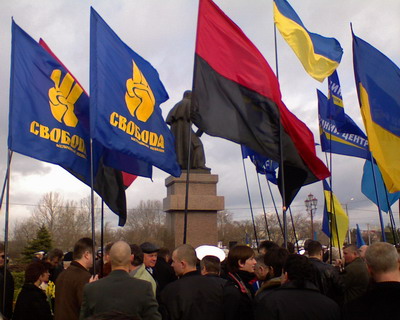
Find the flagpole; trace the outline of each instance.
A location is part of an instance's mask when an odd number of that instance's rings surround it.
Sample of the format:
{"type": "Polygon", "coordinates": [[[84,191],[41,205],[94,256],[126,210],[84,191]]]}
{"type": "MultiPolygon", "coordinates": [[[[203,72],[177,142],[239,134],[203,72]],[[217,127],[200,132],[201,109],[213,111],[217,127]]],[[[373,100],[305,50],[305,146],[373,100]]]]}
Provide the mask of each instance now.
{"type": "Polygon", "coordinates": [[[292,225],[293,233],[294,233],[294,237],[296,244],[297,248],[297,252],[299,252],[299,247],[297,237],[294,221],[292,213],[291,207],[289,207],[289,211],[292,225]]]}
{"type": "MultiPolygon", "coordinates": [[[[284,234],[282,224],[280,219],[279,214],[275,201],[270,184],[268,179],[266,179],[269,190],[274,207],[277,218],[282,235],[283,238],[284,236],[284,234]]],[[[266,176],[266,171],[265,174],[266,176]]]]}
{"type": "Polygon", "coordinates": [[[93,271],[93,275],[97,274],[96,273],[95,258],[96,253],[95,246],[95,228],[94,207],[94,178],[93,157],[93,140],[94,139],[90,138],[90,151],[91,159],[90,163],[91,183],[91,214],[92,242],[93,242],[92,247],[92,255],[93,271]]]}
{"type": "Polygon", "coordinates": [[[386,235],[385,235],[383,219],[382,213],[380,205],[380,201],[379,194],[377,188],[377,183],[374,166],[374,159],[372,153],[372,151],[370,151],[370,155],[371,167],[374,183],[374,188],[377,201],[378,210],[379,214],[379,218],[381,227],[381,232],[382,242],[386,242],[386,235]]]}
{"type": "Polygon", "coordinates": [[[256,170],[256,172],[258,183],[260,194],[263,210],[264,216],[266,227],[267,234],[268,236],[268,240],[271,240],[271,238],[268,224],[266,212],[264,202],[261,186],[258,171],[257,173],[257,168],[255,168],[256,170]]]}
{"type": "Polygon", "coordinates": [[[246,171],[245,164],[243,157],[242,156],[242,161],[244,172],[245,179],[247,190],[249,202],[251,214],[253,226],[254,234],[256,242],[257,248],[258,251],[258,239],[257,235],[256,226],[255,224],[253,211],[251,199],[250,195],[248,182],[247,175],[246,171]]]}
{"type": "Polygon", "coordinates": [[[329,178],[330,195],[330,211],[329,215],[330,219],[330,230],[331,234],[330,241],[331,248],[330,261],[332,264],[332,258],[333,236],[333,230],[335,227],[336,231],[337,240],[338,246],[339,256],[340,260],[342,257],[340,245],[340,239],[339,235],[338,228],[336,213],[333,196],[332,181],[332,164],[333,166],[332,154],[331,149],[332,151],[332,145],[331,132],[329,133],[330,151],[329,153],[330,157],[330,163],[328,163],[328,160],[326,152],[325,155],[328,168],[329,169],[331,174],[329,178]]]}
{"type": "Polygon", "coordinates": [[[104,202],[102,199],[101,206],[101,231],[100,242],[101,248],[100,271],[99,271],[101,276],[103,276],[103,270],[104,258],[103,260],[104,254],[104,202]]]}
{"type": "Polygon", "coordinates": [[[6,179],[7,183],[6,184],[6,206],[5,215],[4,248],[4,276],[3,295],[3,299],[2,303],[3,307],[3,312],[5,309],[6,303],[6,296],[7,274],[7,266],[8,248],[9,218],[9,206],[10,184],[10,170],[11,164],[12,152],[9,148],[8,151],[8,158],[7,162],[6,179]]]}
{"type": "Polygon", "coordinates": [[[187,166],[186,181],[185,202],[184,217],[184,221],[183,240],[183,244],[186,244],[187,240],[187,234],[188,214],[188,210],[189,190],[189,184],[190,180],[189,179],[191,163],[191,149],[192,123],[190,119],[189,122],[189,129],[188,150],[187,166]]]}
{"type": "MultiPolygon", "coordinates": [[[[279,116],[279,134],[280,160],[280,164],[279,173],[281,177],[281,189],[282,195],[283,227],[283,233],[284,247],[287,248],[287,224],[286,209],[287,211],[286,204],[285,186],[284,177],[284,166],[283,155],[282,134],[282,130],[281,119],[279,116]]],[[[278,54],[277,45],[277,38],[276,25],[274,22],[274,42],[275,54],[276,72],[276,76],[279,82],[278,54]]]]}
{"type": "MultiPolygon", "coordinates": [[[[7,184],[9,171],[8,170],[7,168],[6,173],[1,194],[0,199],[0,210],[1,210],[3,202],[3,200],[7,184]]],[[[10,150],[10,158],[9,160],[11,164],[11,162],[13,153],[14,152],[10,150]]]]}

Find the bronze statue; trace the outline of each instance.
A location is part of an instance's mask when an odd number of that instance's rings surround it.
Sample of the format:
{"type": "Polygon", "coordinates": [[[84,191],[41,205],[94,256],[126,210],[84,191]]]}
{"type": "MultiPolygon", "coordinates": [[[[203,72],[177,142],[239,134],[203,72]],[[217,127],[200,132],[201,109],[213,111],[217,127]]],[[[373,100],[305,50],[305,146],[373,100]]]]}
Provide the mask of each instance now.
{"type": "Polygon", "coordinates": [[[191,158],[190,169],[203,169],[210,170],[205,165],[205,157],[203,145],[199,137],[191,128],[190,114],[191,110],[191,91],[189,90],[184,92],[183,99],[174,106],[169,113],[165,122],[171,126],[171,130],[175,138],[175,148],[179,165],[183,170],[187,170],[189,135],[191,136],[190,146],[191,158]],[[191,129],[191,134],[188,133],[191,129]]]}

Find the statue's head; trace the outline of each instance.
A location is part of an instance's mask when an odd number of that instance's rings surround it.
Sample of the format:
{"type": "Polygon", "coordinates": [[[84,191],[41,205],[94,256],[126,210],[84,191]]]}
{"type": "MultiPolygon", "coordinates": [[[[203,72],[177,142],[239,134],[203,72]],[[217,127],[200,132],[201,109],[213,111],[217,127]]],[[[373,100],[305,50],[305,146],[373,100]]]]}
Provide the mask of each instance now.
{"type": "Polygon", "coordinates": [[[183,95],[183,98],[186,98],[191,99],[192,91],[190,90],[186,90],[183,95]]]}

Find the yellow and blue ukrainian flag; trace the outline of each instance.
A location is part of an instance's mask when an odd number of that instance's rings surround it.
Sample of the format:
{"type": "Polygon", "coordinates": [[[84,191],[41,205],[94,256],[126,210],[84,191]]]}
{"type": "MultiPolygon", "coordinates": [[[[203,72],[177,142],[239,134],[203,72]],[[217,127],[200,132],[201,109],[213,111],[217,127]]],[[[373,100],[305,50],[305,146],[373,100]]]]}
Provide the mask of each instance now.
{"type": "Polygon", "coordinates": [[[361,111],[368,138],[370,150],[378,165],[387,189],[391,193],[400,191],[400,120],[400,69],[387,57],[368,43],[353,34],[353,58],[356,84],[361,111]]]}
{"type": "Polygon", "coordinates": [[[392,205],[400,198],[400,192],[390,193],[387,190],[383,181],[382,176],[378,167],[376,164],[371,162],[371,160],[367,159],[364,164],[361,188],[362,193],[370,200],[376,204],[381,210],[387,213],[392,205]]]}
{"type": "Polygon", "coordinates": [[[337,40],[333,38],[327,38],[320,35],[308,31],[297,14],[286,0],[274,0],[274,20],[278,29],[283,37],[296,54],[308,74],[315,79],[321,82],[335,71],[341,61],[343,50],[337,40]]]}
{"type": "Polygon", "coordinates": [[[327,181],[324,179],[323,184],[325,201],[324,210],[323,222],[322,227],[322,231],[330,237],[332,238],[332,245],[337,248],[342,248],[348,229],[349,224],[349,220],[347,215],[336,196],[333,193],[327,181]]]}

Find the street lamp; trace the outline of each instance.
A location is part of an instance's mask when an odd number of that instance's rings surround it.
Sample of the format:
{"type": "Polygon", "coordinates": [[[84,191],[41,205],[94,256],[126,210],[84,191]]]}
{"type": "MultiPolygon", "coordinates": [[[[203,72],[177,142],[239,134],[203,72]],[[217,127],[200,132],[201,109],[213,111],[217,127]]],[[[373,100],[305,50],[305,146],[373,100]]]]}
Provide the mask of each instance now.
{"type": "Polygon", "coordinates": [[[311,239],[314,239],[314,232],[313,219],[313,215],[315,212],[317,207],[317,203],[318,201],[314,196],[314,195],[310,193],[305,201],[305,204],[307,212],[310,213],[311,221],[311,239]]]}

